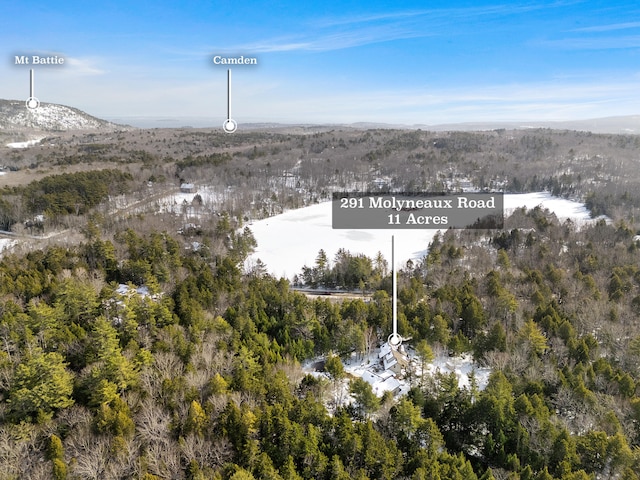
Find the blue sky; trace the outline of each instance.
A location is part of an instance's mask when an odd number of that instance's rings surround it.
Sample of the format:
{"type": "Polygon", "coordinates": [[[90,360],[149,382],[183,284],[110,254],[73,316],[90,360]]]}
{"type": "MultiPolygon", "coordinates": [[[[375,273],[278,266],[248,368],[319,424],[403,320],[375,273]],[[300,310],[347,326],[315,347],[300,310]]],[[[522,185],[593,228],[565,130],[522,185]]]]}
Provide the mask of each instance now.
{"type": "Polygon", "coordinates": [[[65,67],[35,66],[36,95],[41,101],[71,105],[98,116],[125,119],[142,116],[165,120],[167,125],[198,117],[200,124],[219,125],[226,117],[226,67],[212,65],[214,54],[257,56],[259,65],[232,67],[232,116],[239,122],[339,123],[374,122],[430,125],[455,122],[568,120],[640,113],[640,6],[635,2],[577,1],[355,2],[350,0],[314,2],[279,0],[266,2],[109,0],[98,2],[62,1],[3,2],[0,8],[0,79],[0,98],[26,99],[29,92],[29,67],[13,65],[15,54],[58,54],[68,59],[65,67]]]}

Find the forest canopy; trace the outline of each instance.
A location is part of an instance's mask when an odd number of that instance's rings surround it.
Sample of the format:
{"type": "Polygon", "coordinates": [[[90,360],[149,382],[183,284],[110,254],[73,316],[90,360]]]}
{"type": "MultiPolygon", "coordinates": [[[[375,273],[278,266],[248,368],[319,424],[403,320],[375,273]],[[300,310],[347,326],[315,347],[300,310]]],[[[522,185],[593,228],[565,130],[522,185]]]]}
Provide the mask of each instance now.
{"type": "MultiPolygon", "coordinates": [[[[330,378],[344,382],[340,356],[364,355],[368,330],[382,336],[390,327],[390,283],[386,263],[341,253],[347,267],[353,257],[367,265],[365,280],[380,279],[370,301],[312,299],[292,290],[286,280],[255,272],[245,275],[239,267],[252,247],[248,232],[233,233],[224,251],[186,250],[167,232],[140,235],[128,228],[109,240],[94,234],[76,249],[51,248],[22,255],[6,255],[0,262],[2,304],[0,316],[2,396],[0,439],[7,447],[1,461],[9,477],[19,477],[19,468],[33,478],[222,478],[490,478],[511,474],[513,478],[637,478],[640,409],[638,397],[640,342],[634,310],[639,291],[638,246],[622,227],[598,222],[579,230],[552,220],[544,234],[531,233],[539,213],[522,211],[509,219],[508,245],[500,232],[449,232],[435,240],[425,261],[401,272],[399,294],[399,328],[429,363],[431,349],[470,353],[494,371],[485,389],[459,387],[457,378],[444,374],[415,378],[408,397],[373,397],[367,382],[349,381],[354,403],[332,406],[332,383],[303,373],[299,362],[327,354],[335,366],[326,366],[330,378]],[[469,237],[486,235],[489,243],[475,250],[469,237]],[[595,240],[612,245],[606,252],[592,248],[595,240]],[[603,312],[600,318],[585,312],[603,312]]],[[[319,253],[315,276],[330,265],[319,253]]],[[[224,238],[231,233],[221,227],[217,234],[224,238]]]]}
{"type": "MultiPolygon", "coordinates": [[[[124,169],[46,175],[22,187],[5,188],[0,199],[0,220],[11,227],[39,213],[52,216],[82,239],[3,252],[0,262],[0,468],[5,478],[278,479],[637,479],[640,468],[640,243],[636,236],[636,177],[628,174],[639,145],[636,138],[547,131],[452,133],[382,131],[290,134],[249,133],[230,137],[186,130],[168,142],[161,131],[119,134],[118,162],[130,161],[124,169]],[[387,338],[391,328],[391,276],[386,259],[343,250],[332,256],[320,250],[313,265],[301,266],[297,283],[316,288],[344,288],[364,293],[341,299],[306,296],[285,279],[271,276],[259,262],[248,268],[245,261],[255,247],[250,220],[323,199],[333,186],[369,186],[374,179],[383,188],[454,190],[465,184],[515,191],[540,189],[587,200],[593,212],[610,216],[580,225],[558,219],[544,208],[514,210],[502,230],[446,231],[436,236],[423,259],[406,264],[398,276],[398,327],[414,360],[407,396],[375,395],[368,383],[347,373],[346,361],[361,361],[387,338]],[[178,204],[173,212],[161,214],[155,203],[173,183],[192,178],[209,182],[221,201],[212,207],[203,191],[198,202],[178,204]],[[463,388],[455,374],[428,371],[436,355],[455,361],[462,354],[492,372],[485,386],[472,374],[463,388]],[[112,214],[108,202],[121,193],[139,209],[112,214]],[[324,372],[311,374],[308,364],[324,364],[324,372]]],[[[97,135],[90,149],[79,140],[52,149],[48,161],[62,161],[82,150],[97,163],[115,156],[97,135]]]]}

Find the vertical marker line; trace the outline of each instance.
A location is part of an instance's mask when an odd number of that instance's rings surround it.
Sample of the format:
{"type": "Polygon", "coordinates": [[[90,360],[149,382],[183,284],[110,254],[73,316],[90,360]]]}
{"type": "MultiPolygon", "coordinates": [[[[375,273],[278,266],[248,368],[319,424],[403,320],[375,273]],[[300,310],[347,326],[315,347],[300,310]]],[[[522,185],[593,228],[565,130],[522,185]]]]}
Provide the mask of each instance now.
{"type": "Polygon", "coordinates": [[[393,299],[392,308],[393,330],[393,339],[397,338],[397,285],[395,261],[394,237],[392,234],[392,277],[392,287],[393,299]]]}
{"type": "Polygon", "coordinates": [[[31,98],[35,97],[34,92],[35,88],[34,81],[34,70],[32,69],[30,69],[30,98],[31,98]]]}
{"type": "Polygon", "coordinates": [[[228,69],[227,82],[227,93],[228,97],[227,106],[227,119],[231,119],[231,69],[228,69]]]}

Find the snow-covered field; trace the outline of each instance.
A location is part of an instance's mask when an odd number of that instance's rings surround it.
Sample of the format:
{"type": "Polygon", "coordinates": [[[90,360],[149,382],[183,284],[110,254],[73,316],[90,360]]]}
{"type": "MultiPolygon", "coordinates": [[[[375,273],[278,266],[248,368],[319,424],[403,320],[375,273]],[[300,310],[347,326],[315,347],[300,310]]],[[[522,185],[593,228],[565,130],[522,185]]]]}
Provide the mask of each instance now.
{"type": "Polygon", "coordinates": [[[395,234],[395,249],[396,259],[404,261],[424,256],[436,230],[332,230],[332,214],[331,201],[285,212],[279,215],[255,222],[249,226],[259,246],[249,261],[260,259],[272,274],[289,278],[300,272],[304,265],[313,266],[319,250],[323,248],[331,260],[339,249],[343,248],[353,253],[362,253],[373,258],[379,250],[387,259],[391,259],[391,236],[395,234]]]}
{"type": "Polygon", "coordinates": [[[530,209],[540,206],[546,208],[555,213],[560,220],[570,218],[578,223],[593,220],[584,204],[577,202],[553,196],[546,192],[535,192],[537,193],[515,194],[504,194],[504,205],[505,215],[508,215],[518,208],[523,207],[530,209]]]}
{"type": "Polygon", "coordinates": [[[218,190],[213,187],[207,186],[201,186],[194,193],[176,192],[165,197],[158,202],[159,206],[159,211],[163,213],[180,213],[186,210],[189,215],[194,216],[199,216],[201,211],[215,206],[220,204],[226,197],[227,192],[218,190]],[[202,200],[202,203],[205,209],[198,210],[193,204],[194,199],[198,194],[202,200]]]}
{"type": "MultiPolygon", "coordinates": [[[[313,266],[319,250],[324,249],[329,259],[333,259],[338,249],[343,248],[354,254],[361,253],[373,258],[380,251],[389,261],[391,257],[391,236],[395,235],[395,252],[396,266],[403,266],[407,260],[420,259],[426,255],[428,246],[438,230],[348,230],[332,229],[332,211],[331,202],[325,202],[300,209],[288,211],[282,214],[255,222],[249,226],[257,240],[258,246],[256,251],[249,260],[250,264],[260,259],[272,274],[290,279],[296,274],[300,273],[304,265],[313,266]]],[[[560,220],[569,218],[579,223],[591,220],[588,211],[582,203],[551,196],[550,193],[504,194],[504,208],[507,215],[515,209],[523,206],[530,209],[540,205],[555,213],[560,220]]]]}
{"type": "Polygon", "coordinates": [[[17,243],[16,240],[12,239],[4,238],[0,238],[0,253],[4,251],[5,249],[9,249],[10,248],[17,243]]]}
{"type": "Polygon", "coordinates": [[[231,196],[231,192],[227,190],[220,191],[214,187],[208,186],[199,187],[196,192],[188,193],[177,191],[156,195],[156,191],[151,184],[145,193],[149,197],[136,200],[130,195],[121,195],[110,197],[110,211],[114,214],[126,210],[130,213],[146,213],[151,209],[158,213],[171,213],[177,215],[185,215],[196,218],[211,214],[226,200],[231,196]],[[203,204],[194,203],[195,196],[200,196],[203,204]],[[149,201],[151,197],[155,198],[149,201]]]}
{"type": "Polygon", "coordinates": [[[23,142],[14,142],[6,144],[7,148],[22,149],[27,148],[38,144],[44,137],[36,139],[34,139],[23,142]]]}

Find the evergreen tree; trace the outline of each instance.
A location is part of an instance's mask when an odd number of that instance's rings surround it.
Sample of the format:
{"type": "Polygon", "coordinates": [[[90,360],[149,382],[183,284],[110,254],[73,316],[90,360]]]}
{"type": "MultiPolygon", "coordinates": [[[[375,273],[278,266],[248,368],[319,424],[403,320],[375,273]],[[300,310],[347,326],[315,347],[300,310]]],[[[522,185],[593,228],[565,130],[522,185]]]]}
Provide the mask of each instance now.
{"type": "Polygon", "coordinates": [[[66,370],[67,365],[61,355],[55,352],[44,353],[40,348],[34,348],[16,368],[13,384],[9,392],[8,402],[11,413],[18,419],[34,419],[36,415],[50,416],[56,410],[70,406],[75,402],[71,397],[73,389],[73,374],[66,370]]]}
{"type": "Polygon", "coordinates": [[[132,362],[123,355],[119,342],[116,329],[103,317],[99,317],[94,322],[92,336],[94,342],[92,358],[95,362],[90,366],[90,371],[85,381],[85,386],[93,405],[108,403],[115,399],[117,393],[125,390],[137,380],[137,373],[132,362]]]}
{"type": "Polygon", "coordinates": [[[419,359],[420,359],[421,371],[421,378],[420,376],[421,386],[424,382],[425,372],[427,364],[433,361],[435,357],[429,345],[425,340],[420,340],[422,341],[418,342],[415,348],[419,359]]]}
{"type": "Polygon", "coordinates": [[[538,325],[530,318],[518,332],[520,339],[528,345],[534,355],[540,356],[548,349],[547,340],[538,325]]]}
{"type": "Polygon", "coordinates": [[[380,402],[378,397],[374,393],[370,384],[361,378],[356,378],[350,382],[350,391],[353,396],[360,414],[366,418],[367,418],[378,409],[380,402]]]}

